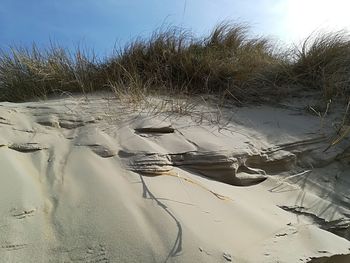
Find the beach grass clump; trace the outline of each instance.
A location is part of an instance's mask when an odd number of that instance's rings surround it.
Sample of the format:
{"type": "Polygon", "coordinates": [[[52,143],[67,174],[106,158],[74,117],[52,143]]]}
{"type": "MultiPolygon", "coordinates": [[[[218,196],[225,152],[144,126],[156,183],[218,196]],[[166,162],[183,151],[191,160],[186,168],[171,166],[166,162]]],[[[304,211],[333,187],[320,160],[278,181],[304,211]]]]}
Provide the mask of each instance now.
{"type": "Polygon", "coordinates": [[[73,54],[66,49],[53,44],[48,48],[44,49],[39,49],[35,44],[30,48],[12,47],[8,50],[0,52],[0,100],[17,101],[24,101],[29,99],[46,97],[48,95],[57,92],[86,92],[94,90],[98,88],[97,75],[99,64],[94,56],[88,56],[79,49],[73,54]]]}
{"type": "Polygon", "coordinates": [[[235,98],[248,99],[246,93],[249,88],[246,83],[278,60],[273,51],[273,46],[268,39],[250,37],[247,25],[222,23],[217,26],[207,37],[196,38],[188,31],[172,27],[163,31],[157,31],[148,39],[136,39],[104,64],[104,69],[107,73],[106,78],[114,75],[114,79],[122,80],[127,85],[136,81],[159,92],[169,92],[191,94],[207,93],[212,94],[234,94],[235,98]]]}
{"type": "Polygon", "coordinates": [[[295,83],[304,90],[309,90],[320,91],[326,101],[335,97],[346,97],[350,95],[350,35],[345,31],[337,31],[339,32],[325,33],[317,32],[309,36],[300,46],[295,48],[292,52],[293,58],[288,71],[289,78],[287,80],[288,83],[295,83]]]}

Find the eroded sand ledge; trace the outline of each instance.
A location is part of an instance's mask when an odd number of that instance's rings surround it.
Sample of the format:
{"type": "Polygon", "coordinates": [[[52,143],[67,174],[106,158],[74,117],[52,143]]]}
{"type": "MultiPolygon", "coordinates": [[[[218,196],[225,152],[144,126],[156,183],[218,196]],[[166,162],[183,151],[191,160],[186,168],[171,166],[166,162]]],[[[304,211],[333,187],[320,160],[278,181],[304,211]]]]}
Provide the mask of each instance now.
{"type": "Polygon", "coordinates": [[[159,110],[129,110],[130,106],[102,96],[92,96],[88,98],[68,98],[19,104],[0,103],[0,262],[350,262],[350,195],[349,142],[345,141],[325,152],[332,129],[332,116],[324,123],[321,132],[319,119],[291,106],[282,108],[264,106],[222,110],[219,121],[212,122],[210,106],[197,108],[205,114],[179,115],[159,110]]]}

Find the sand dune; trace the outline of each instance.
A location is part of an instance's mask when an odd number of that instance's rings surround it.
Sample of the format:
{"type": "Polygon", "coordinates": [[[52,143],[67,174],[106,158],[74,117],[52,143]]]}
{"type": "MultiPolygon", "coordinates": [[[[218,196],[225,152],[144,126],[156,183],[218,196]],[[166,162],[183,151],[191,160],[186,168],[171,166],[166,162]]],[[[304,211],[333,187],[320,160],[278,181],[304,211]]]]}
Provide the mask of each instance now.
{"type": "Polygon", "coordinates": [[[324,152],[334,131],[331,124],[337,116],[330,115],[321,126],[320,119],[290,104],[276,107],[264,106],[222,109],[219,118],[209,106],[197,105],[197,114],[190,115],[151,109],[132,110],[129,105],[101,95],[95,95],[88,98],[62,98],[18,104],[0,102],[0,262],[260,262],[350,262],[350,193],[349,144],[346,140],[324,152]]]}

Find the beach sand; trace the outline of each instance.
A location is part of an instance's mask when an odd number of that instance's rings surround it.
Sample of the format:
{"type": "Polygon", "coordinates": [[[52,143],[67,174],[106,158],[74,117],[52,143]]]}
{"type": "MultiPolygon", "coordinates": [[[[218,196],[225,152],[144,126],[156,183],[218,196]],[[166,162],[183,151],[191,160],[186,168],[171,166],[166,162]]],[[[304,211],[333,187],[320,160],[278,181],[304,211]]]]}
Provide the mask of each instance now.
{"type": "Polygon", "coordinates": [[[53,98],[43,102],[12,103],[0,102],[0,262],[228,262],[306,262],[329,263],[350,262],[350,158],[349,141],[345,140],[324,152],[335,132],[332,125],[338,116],[331,113],[323,120],[307,112],[300,102],[273,106],[222,107],[219,112],[210,104],[197,104],[189,108],[167,99],[167,105],[159,104],[162,99],[138,108],[103,93],[86,97],[53,98]]]}

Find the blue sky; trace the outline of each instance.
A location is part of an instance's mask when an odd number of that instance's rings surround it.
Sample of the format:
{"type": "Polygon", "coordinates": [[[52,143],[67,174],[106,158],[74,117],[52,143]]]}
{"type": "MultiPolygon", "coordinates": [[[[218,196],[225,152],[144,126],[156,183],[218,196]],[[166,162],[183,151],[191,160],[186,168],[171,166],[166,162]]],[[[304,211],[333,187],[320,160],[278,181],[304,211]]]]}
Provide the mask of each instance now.
{"type": "Polygon", "coordinates": [[[350,8],[350,0],[210,0],[56,0],[0,0],[0,47],[11,45],[29,45],[33,42],[43,45],[48,44],[50,39],[69,47],[79,44],[94,48],[99,54],[106,53],[116,44],[122,44],[138,35],[147,36],[156,28],[164,24],[170,24],[177,25],[192,29],[197,34],[202,34],[207,32],[220,21],[230,19],[249,22],[251,24],[253,33],[268,35],[281,39],[286,42],[297,41],[316,29],[324,28],[331,29],[350,28],[350,22],[347,12],[350,8]]]}

